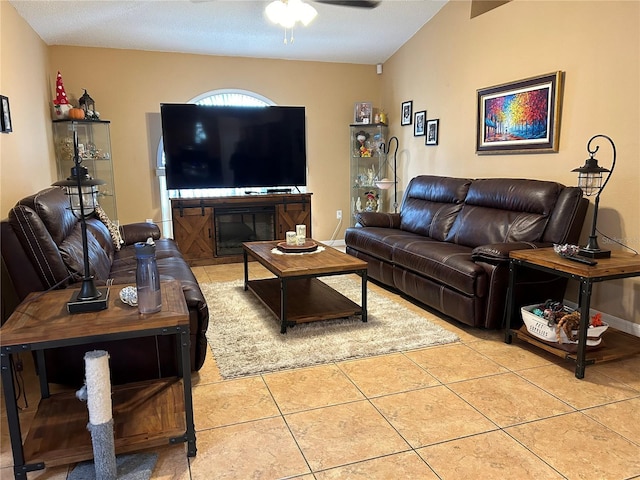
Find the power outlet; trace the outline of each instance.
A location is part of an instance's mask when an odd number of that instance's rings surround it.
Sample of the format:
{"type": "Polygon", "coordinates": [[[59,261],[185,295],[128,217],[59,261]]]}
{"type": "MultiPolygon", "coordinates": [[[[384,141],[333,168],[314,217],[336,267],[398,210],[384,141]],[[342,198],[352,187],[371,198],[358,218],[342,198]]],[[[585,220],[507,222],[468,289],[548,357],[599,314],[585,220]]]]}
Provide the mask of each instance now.
{"type": "Polygon", "coordinates": [[[336,219],[341,220],[342,218],[342,210],[337,210],[336,213],[336,219]]]}

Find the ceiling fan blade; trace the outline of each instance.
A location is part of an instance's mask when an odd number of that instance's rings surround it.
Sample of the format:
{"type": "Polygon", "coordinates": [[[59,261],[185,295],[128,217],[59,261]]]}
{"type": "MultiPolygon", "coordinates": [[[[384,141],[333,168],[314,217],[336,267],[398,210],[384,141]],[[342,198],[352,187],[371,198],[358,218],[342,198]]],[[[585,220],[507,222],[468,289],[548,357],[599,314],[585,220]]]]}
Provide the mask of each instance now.
{"type": "Polygon", "coordinates": [[[382,2],[373,0],[314,0],[319,3],[323,3],[333,5],[345,6],[359,8],[368,8],[370,9],[376,7],[382,2]]]}

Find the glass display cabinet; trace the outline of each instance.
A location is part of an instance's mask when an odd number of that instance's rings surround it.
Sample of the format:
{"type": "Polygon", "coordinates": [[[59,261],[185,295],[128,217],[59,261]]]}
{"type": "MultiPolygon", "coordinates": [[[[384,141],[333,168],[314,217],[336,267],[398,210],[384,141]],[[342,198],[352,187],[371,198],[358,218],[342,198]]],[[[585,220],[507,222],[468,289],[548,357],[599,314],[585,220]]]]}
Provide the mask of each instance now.
{"type": "Polygon", "coordinates": [[[110,130],[110,121],[80,120],[53,120],[53,134],[56,159],[58,180],[64,180],[68,178],[74,165],[73,156],[74,152],[73,139],[73,132],[77,130],[78,138],[78,150],[82,159],[82,163],[88,170],[91,177],[105,181],[104,185],[99,186],[98,202],[112,221],[118,220],[117,213],[113,169],[111,153],[110,130]]]}
{"type": "Polygon", "coordinates": [[[355,213],[363,211],[382,211],[385,202],[384,195],[385,190],[378,187],[375,182],[382,179],[385,175],[385,169],[387,165],[387,155],[384,149],[388,134],[388,127],[383,124],[351,124],[350,129],[350,174],[351,196],[351,226],[355,226],[355,213]]]}

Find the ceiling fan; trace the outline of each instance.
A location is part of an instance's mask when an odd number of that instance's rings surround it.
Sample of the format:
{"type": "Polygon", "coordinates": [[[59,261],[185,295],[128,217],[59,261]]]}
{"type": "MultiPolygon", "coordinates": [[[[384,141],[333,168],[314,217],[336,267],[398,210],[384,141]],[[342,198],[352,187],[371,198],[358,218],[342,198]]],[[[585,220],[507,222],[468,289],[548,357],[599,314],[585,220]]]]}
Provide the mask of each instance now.
{"type": "Polygon", "coordinates": [[[313,0],[319,3],[323,3],[332,5],[352,7],[359,8],[375,8],[382,2],[371,0],[313,0]]]}

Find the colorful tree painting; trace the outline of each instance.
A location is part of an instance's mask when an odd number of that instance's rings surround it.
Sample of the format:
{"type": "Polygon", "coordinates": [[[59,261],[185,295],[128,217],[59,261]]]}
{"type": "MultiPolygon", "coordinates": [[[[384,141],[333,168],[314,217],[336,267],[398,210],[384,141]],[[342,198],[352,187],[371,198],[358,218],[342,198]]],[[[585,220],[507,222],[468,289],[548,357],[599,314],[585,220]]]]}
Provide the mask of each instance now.
{"type": "Polygon", "coordinates": [[[484,99],[484,142],[490,142],[522,140],[544,139],[548,138],[549,103],[551,90],[549,86],[517,92],[484,99]]]}

